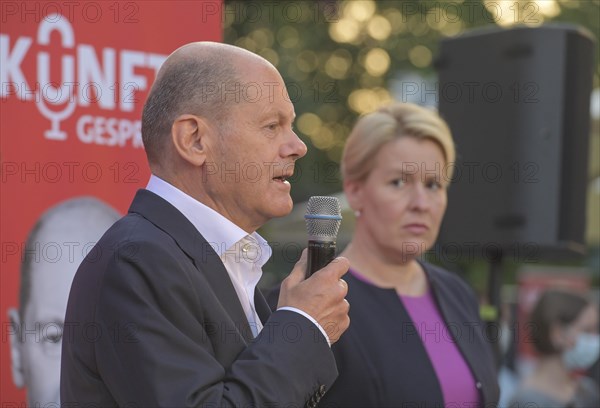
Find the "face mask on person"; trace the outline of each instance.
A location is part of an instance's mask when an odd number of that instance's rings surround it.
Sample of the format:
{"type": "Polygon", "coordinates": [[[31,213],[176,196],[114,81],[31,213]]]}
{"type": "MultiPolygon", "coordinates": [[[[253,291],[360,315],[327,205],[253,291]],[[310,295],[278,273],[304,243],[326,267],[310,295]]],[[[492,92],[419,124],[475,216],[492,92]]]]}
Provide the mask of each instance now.
{"type": "Polygon", "coordinates": [[[584,370],[592,366],[598,358],[600,354],[600,334],[580,333],[577,337],[575,346],[562,354],[563,360],[567,368],[573,370],[584,370]]]}

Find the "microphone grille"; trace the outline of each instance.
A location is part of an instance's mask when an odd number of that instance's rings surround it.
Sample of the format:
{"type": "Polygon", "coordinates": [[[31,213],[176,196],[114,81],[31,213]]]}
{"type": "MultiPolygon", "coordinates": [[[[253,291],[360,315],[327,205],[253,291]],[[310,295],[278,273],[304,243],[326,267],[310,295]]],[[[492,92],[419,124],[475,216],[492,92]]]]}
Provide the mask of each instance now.
{"type": "Polygon", "coordinates": [[[308,201],[305,219],[309,240],[324,241],[335,241],[338,233],[342,218],[340,204],[338,199],[334,197],[322,196],[312,196],[308,201]]]}

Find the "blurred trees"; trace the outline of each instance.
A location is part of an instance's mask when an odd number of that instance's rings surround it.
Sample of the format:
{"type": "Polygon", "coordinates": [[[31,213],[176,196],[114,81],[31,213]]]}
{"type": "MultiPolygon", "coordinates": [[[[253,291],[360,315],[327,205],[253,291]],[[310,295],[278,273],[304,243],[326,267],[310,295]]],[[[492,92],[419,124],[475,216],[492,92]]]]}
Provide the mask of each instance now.
{"type": "MultiPolygon", "coordinates": [[[[502,0],[415,1],[365,1],[224,1],[224,42],[238,45],[261,55],[274,64],[283,75],[297,112],[296,131],[309,147],[309,154],[299,164],[294,181],[293,195],[295,201],[305,200],[311,195],[330,194],[341,189],[338,165],[345,140],[358,116],[401,96],[397,83],[400,76],[412,75],[435,79],[433,65],[441,38],[458,35],[471,28],[496,25],[506,27],[518,24],[535,26],[550,22],[567,22],[585,27],[597,37],[600,31],[600,1],[546,0],[530,1],[502,0]]],[[[432,86],[424,90],[422,103],[435,104],[435,80],[432,86]]],[[[595,69],[594,88],[600,87],[600,69],[595,69]]]]}

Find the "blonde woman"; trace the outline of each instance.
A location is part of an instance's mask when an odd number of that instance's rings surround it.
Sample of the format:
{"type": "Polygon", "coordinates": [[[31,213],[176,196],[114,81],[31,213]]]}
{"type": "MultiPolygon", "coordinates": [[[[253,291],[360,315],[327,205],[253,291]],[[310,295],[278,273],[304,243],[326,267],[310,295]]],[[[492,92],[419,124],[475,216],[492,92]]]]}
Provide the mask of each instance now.
{"type": "Polygon", "coordinates": [[[420,256],[435,243],[447,203],[447,190],[455,155],[454,143],[448,126],[434,111],[414,105],[398,103],[378,110],[359,119],[346,144],[342,161],[345,194],[357,218],[354,236],[342,255],[350,261],[351,269],[345,276],[349,289],[347,298],[350,304],[350,328],[333,347],[340,375],[321,403],[320,407],[496,407],[498,392],[495,363],[478,312],[478,302],[471,290],[461,279],[449,272],[420,260],[420,256]]]}

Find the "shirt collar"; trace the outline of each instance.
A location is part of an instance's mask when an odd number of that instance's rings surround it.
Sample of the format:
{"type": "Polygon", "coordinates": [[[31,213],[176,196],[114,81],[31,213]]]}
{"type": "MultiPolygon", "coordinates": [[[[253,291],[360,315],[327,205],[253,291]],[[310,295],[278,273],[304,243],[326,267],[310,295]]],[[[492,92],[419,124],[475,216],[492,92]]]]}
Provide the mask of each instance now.
{"type": "Polygon", "coordinates": [[[246,237],[252,237],[258,244],[260,249],[259,253],[259,257],[256,261],[257,265],[261,267],[265,264],[272,254],[272,251],[266,240],[256,232],[248,233],[225,217],[216,211],[198,201],[184,192],[155,175],[151,175],[146,189],[158,195],[167,201],[183,214],[194,226],[206,240],[220,257],[237,243],[246,237]]]}

